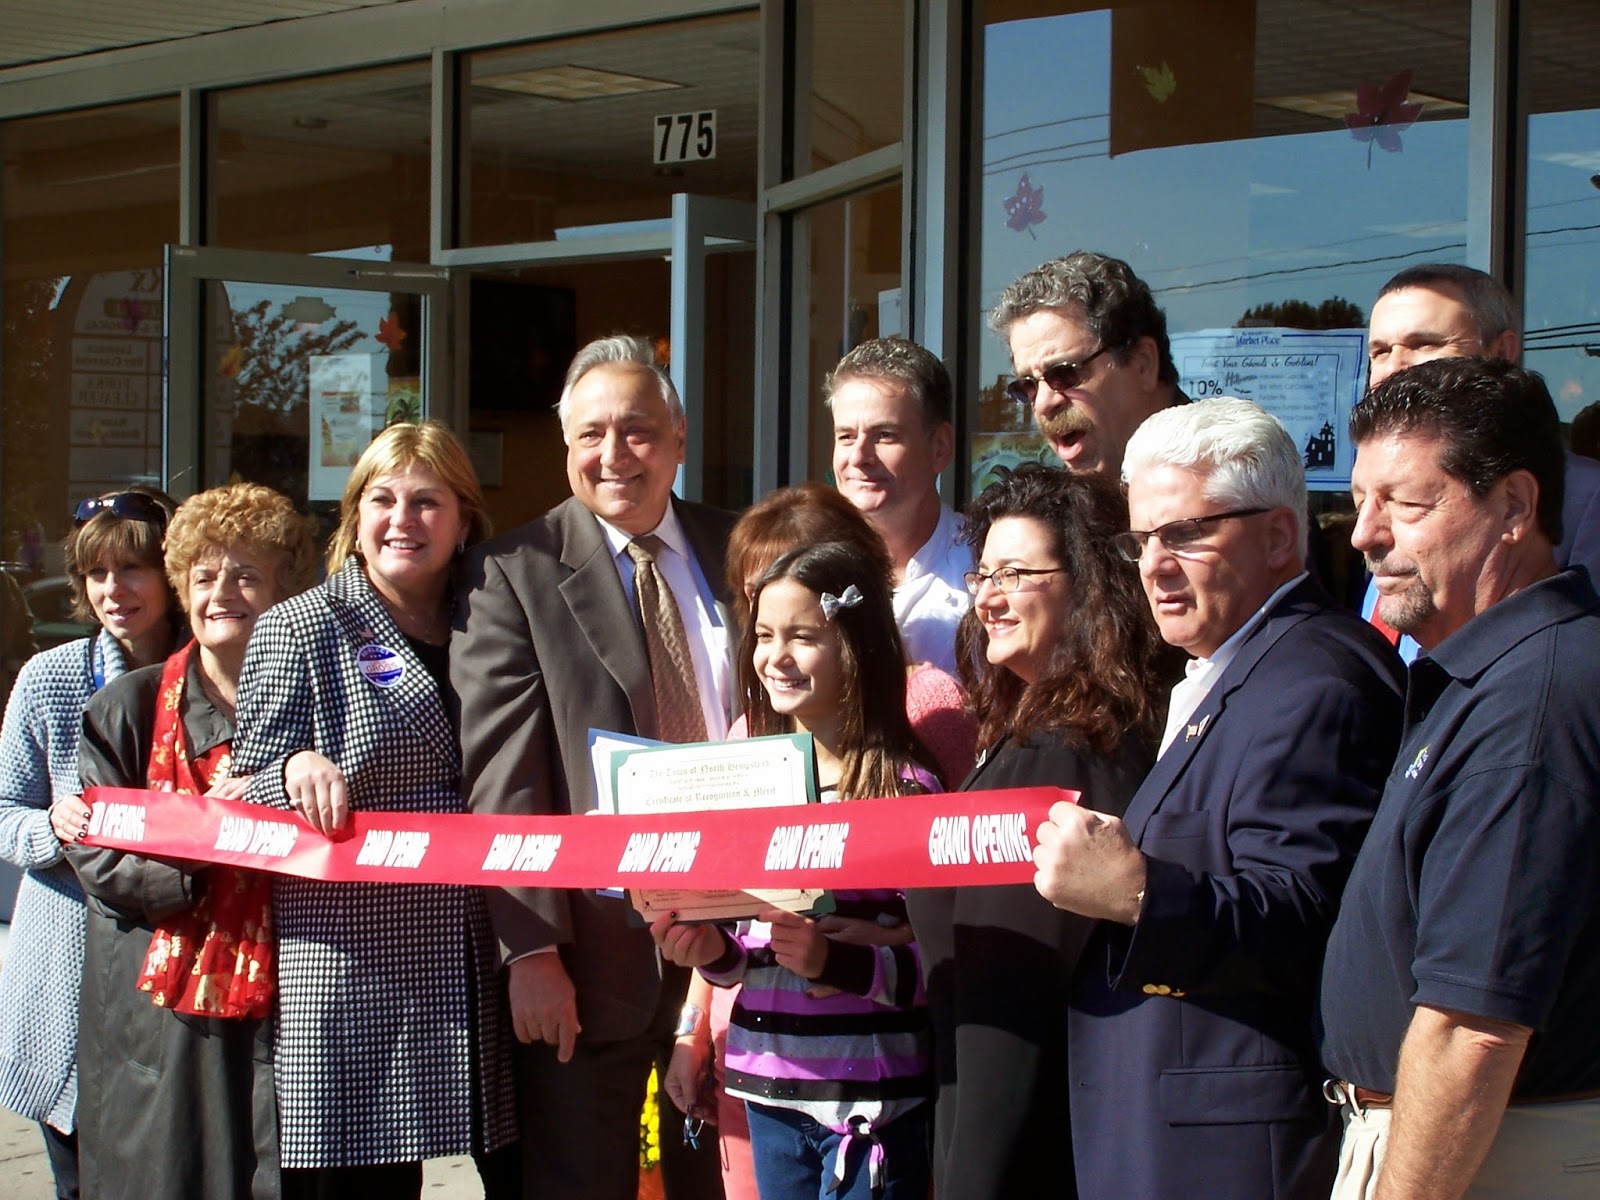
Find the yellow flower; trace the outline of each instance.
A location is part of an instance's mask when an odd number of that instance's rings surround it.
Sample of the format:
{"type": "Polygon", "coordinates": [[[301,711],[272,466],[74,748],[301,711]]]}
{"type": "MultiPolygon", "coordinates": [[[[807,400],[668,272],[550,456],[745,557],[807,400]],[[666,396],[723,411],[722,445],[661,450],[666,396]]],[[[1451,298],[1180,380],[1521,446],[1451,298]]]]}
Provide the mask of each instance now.
{"type": "Polygon", "coordinates": [[[645,1100],[640,1119],[640,1164],[643,1169],[651,1170],[658,1166],[660,1159],[660,1109],[659,1082],[656,1070],[652,1068],[647,1087],[645,1100]]]}

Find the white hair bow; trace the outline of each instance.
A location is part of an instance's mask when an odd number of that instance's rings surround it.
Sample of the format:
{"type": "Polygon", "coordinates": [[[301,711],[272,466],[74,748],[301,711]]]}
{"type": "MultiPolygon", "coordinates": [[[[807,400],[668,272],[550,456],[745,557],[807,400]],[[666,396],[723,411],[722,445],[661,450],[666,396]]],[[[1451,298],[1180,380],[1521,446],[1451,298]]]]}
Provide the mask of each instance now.
{"type": "Polygon", "coordinates": [[[826,619],[832,621],[841,608],[852,608],[862,603],[864,597],[856,585],[850,584],[840,596],[825,592],[820,595],[820,605],[826,619]]]}

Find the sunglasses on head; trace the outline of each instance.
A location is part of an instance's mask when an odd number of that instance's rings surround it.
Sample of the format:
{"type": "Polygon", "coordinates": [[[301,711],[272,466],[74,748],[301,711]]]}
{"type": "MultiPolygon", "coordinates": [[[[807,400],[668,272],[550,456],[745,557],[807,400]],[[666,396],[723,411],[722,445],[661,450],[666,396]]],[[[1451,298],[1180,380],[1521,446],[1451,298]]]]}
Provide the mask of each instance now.
{"type": "Polygon", "coordinates": [[[1062,393],[1076,387],[1083,381],[1085,370],[1089,364],[1110,348],[1103,345],[1080,362],[1058,362],[1047,367],[1037,376],[1019,376],[1006,386],[1007,395],[1018,404],[1030,405],[1034,402],[1040,382],[1054,392],[1062,393]]]}
{"type": "Polygon", "coordinates": [[[167,512],[153,497],[141,492],[124,492],[105,497],[92,497],[79,502],[74,512],[74,526],[79,528],[101,512],[109,512],[113,517],[150,523],[165,528],[167,521],[167,512]]]}

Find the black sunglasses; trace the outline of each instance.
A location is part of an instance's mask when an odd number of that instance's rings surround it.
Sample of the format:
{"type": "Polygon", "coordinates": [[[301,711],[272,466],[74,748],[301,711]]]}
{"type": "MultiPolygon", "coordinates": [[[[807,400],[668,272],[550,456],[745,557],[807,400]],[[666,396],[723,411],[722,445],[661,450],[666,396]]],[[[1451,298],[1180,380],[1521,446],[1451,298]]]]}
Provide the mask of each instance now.
{"type": "Polygon", "coordinates": [[[79,502],[74,512],[74,526],[79,528],[101,512],[108,512],[116,518],[145,522],[157,525],[165,529],[168,517],[166,511],[153,497],[141,492],[124,492],[105,497],[92,497],[79,502]]]}
{"type": "Polygon", "coordinates": [[[1110,348],[1104,344],[1080,362],[1058,362],[1047,367],[1037,376],[1019,376],[1005,386],[1007,395],[1018,404],[1031,405],[1034,401],[1041,381],[1054,392],[1061,393],[1078,386],[1083,381],[1085,368],[1110,348]]]}

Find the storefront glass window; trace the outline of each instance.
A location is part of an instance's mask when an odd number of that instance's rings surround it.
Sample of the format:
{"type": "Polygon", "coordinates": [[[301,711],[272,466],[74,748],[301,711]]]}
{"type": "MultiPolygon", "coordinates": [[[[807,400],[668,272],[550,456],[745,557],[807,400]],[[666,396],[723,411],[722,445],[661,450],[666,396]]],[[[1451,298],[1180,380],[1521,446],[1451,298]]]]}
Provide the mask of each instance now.
{"type": "Polygon", "coordinates": [[[462,183],[460,245],[473,246],[558,240],[575,227],[668,218],[675,191],[748,200],[755,198],[760,29],[753,11],[474,53],[469,59],[464,128],[466,173],[462,183]]]}
{"type": "Polygon", "coordinates": [[[806,385],[795,394],[809,415],[808,479],[832,481],[833,426],[821,397],[826,376],[845,353],[868,339],[904,333],[901,282],[901,186],[898,182],[809,209],[799,217],[799,236],[809,247],[809,305],[806,385]]]}
{"type": "Polygon", "coordinates": [[[5,160],[0,236],[4,249],[3,304],[3,514],[0,526],[4,570],[34,599],[35,613],[17,608],[15,590],[7,585],[0,617],[5,687],[32,643],[44,648],[84,633],[66,611],[61,547],[77,500],[136,482],[161,483],[162,250],[178,234],[179,112],[176,100],[157,101],[11,121],[0,128],[5,160]]]}
{"type": "Polygon", "coordinates": [[[215,131],[210,169],[213,219],[207,223],[206,243],[229,248],[304,253],[352,253],[399,262],[427,262],[429,257],[430,149],[430,65],[424,61],[286,81],[219,92],[210,96],[211,126],[215,131]]]}
{"type": "MultiPolygon", "coordinates": [[[[1600,48],[1600,8],[1583,0],[1553,0],[1530,8],[1531,115],[1528,128],[1528,204],[1524,308],[1524,364],[1543,373],[1564,421],[1570,421],[1585,408],[1600,403],[1600,206],[1600,85],[1593,68],[1600,48]]],[[[1590,420],[1600,421],[1599,408],[1574,430],[1574,448],[1600,456],[1600,437],[1582,432],[1590,420]]]]}
{"type": "MultiPolygon", "coordinates": [[[[1349,474],[1343,415],[1362,389],[1365,354],[1359,334],[1378,287],[1404,265],[1465,259],[1467,194],[1468,6],[1448,0],[1423,0],[1405,5],[1311,6],[1300,0],[1221,0],[1201,6],[1170,0],[1100,6],[1054,0],[992,0],[987,4],[979,149],[980,300],[985,312],[1018,274],[1052,257],[1082,248],[1122,257],[1154,290],[1175,334],[1178,365],[1190,394],[1248,393],[1280,414],[1306,450],[1316,486],[1342,491],[1349,474]],[[1288,341],[1243,348],[1244,334],[1280,329],[1351,332],[1319,342],[1313,357],[1285,355],[1288,341]]],[[[1042,452],[1025,419],[1003,396],[1011,365],[1007,347],[985,328],[979,335],[979,400],[972,424],[971,483],[979,489],[995,467],[1042,452]]]]}
{"type": "Polygon", "coordinates": [[[905,0],[884,0],[866,5],[856,0],[816,0],[800,6],[802,60],[809,64],[809,70],[801,70],[796,101],[797,137],[801,144],[796,160],[799,173],[829,166],[902,140],[904,103],[904,48],[906,37],[905,0]]]}

